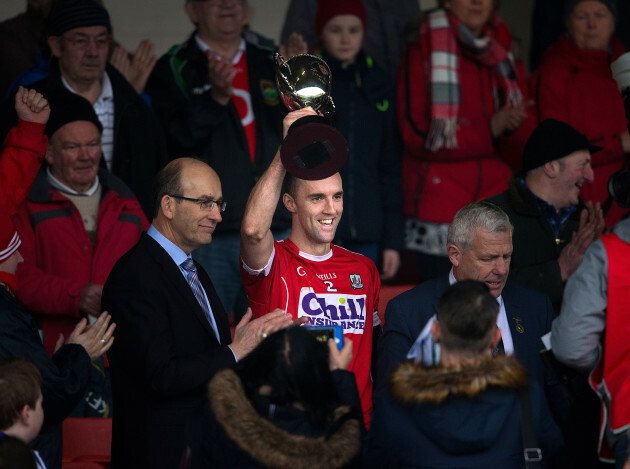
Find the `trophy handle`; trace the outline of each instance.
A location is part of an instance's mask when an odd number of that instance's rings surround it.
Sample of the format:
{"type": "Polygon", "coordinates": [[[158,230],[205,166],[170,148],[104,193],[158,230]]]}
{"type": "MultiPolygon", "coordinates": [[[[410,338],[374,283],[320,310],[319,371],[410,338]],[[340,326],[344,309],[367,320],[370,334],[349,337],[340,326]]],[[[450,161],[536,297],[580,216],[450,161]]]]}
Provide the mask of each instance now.
{"type": "Polygon", "coordinates": [[[277,73],[281,76],[285,83],[289,84],[288,76],[291,75],[291,69],[288,63],[280,53],[276,52],[274,54],[274,59],[276,63],[277,69],[277,73]]]}
{"type": "Polygon", "coordinates": [[[333,100],[330,95],[324,96],[324,100],[319,103],[316,110],[320,112],[326,116],[331,117],[335,114],[335,105],[333,100]]]}

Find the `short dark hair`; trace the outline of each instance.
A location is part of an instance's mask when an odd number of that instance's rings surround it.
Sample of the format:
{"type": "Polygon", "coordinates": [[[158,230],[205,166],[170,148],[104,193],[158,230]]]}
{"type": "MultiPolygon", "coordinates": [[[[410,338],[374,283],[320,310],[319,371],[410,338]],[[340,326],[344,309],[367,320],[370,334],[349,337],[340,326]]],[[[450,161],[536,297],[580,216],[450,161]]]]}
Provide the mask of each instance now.
{"type": "Polygon", "coordinates": [[[491,295],[488,287],[484,283],[474,280],[463,280],[448,287],[439,299],[437,317],[440,328],[440,342],[445,349],[456,352],[463,352],[475,355],[481,353],[490,346],[500,307],[496,299],[491,295]]]}
{"type": "Polygon", "coordinates": [[[327,346],[318,341],[302,327],[292,327],[274,332],[246,357],[236,365],[236,371],[242,381],[246,393],[250,399],[257,394],[261,386],[266,385],[271,388],[271,393],[268,397],[271,403],[278,405],[302,404],[310,413],[314,423],[324,429],[336,400],[336,396],[328,364],[327,346]]]}
{"type": "Polygon", "coordinates": [[[153,205],[152,209],[153,215],[153,219],[157,217],[159,213],[162,198],[166,195],[173,194],[177,194],[181,195],[182,190],[181,175],[184,165],[184,160],[179,158],[170,162],[163,168],[159,171],[155,177],[153,185],[153,205]]]}
{"type": "Polygon", "coordinates": [[[292,198],[296,198],[298,179],[294,176],[288,172],[285,175],[283,182],[282,192],[289,194],[292,198]]]}
{"type": "Polygon", "coordinates": [[[11,358],[0,361],[0,430],[5,430],[9,428],[19,419],[20,413],[25,405],[33,409],[36,408],[37,402],[41,395],[42,376],[38,368],[33,364],[24,358],[11,358]]]}

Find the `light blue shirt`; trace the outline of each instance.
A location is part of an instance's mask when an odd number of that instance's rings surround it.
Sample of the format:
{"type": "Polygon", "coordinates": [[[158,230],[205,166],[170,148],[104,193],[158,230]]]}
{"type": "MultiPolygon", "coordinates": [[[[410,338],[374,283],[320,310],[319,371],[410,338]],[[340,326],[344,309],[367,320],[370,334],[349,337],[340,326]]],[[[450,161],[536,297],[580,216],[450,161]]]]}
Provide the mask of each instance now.
{"type": "MultiPolygon", "coordinates": [[[[146,234],[151,237],[166,251],[178,267],[187,283],[188,283],[186,272],[181,265],[187,259],[192,257],[186,254],[183,250],[176,245],[159,232],[152,224],[146,234]]],[[[207,307],[211,314],[210,315],[211,326],[220,344],[220,337],[214,316],[206,293],[200,281],[201,288],[204,292],[204,296],[207,307]]]]}

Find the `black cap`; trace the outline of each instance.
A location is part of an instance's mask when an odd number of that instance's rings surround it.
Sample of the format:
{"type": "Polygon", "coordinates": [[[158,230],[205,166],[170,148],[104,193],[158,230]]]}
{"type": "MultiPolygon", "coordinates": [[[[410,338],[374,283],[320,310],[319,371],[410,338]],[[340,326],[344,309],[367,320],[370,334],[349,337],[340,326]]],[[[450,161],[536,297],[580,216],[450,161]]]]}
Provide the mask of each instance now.
{"type": "Polygon", "coordinates": [[[105,26],[110,34],[112,30],[109,14],[106,9],[93,0],[60,0],[53,8],[49,15],[48,24],[48,36],[60,36],[67,31],[75,28],[95,26],[105,26]]]}
{"type": "Polygon", "coordinates": [[[539,167],[548,162],[565,157],[576,151],[583,150],[587,150],[592,154],[603,148],[591,144],[585,135],[577,131],[569,124],[553,119],[544,119],[536,128],[530,136],[525,145],[522,158],[523,168],[525,172],[539,167]]]}
{"type": "Polygon", "coordinates": [[[50,105],[51,113],[45,129],[45,134],[50,137],[60,128],[65,124],[76,121],[85,121],[92,122],[102,134],[102,125],[97,116],[92,105],[84,98],[60,86],[57,90],[45,92],[45,97],[48,101],[50,105]]]}

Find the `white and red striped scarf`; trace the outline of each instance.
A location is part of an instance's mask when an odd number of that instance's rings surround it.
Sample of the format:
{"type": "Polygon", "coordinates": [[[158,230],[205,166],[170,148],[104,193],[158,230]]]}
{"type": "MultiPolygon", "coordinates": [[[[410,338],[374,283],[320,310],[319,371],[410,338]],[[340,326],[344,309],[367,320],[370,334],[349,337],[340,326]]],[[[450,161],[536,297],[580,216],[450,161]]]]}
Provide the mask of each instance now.
{"type": "Polygon", "coordinates": [[[485,66],[494,68],[492,84],[496,111],[507,101],[515,106],[522,102],[522,94],[517,82],[517,74],[512,54],[495,38],[497,32],[508,34],[506,25],[498,15],[492,15],[484,31],[485,37],[478,38],[452,14],[448,13],[444,10],[435,10],[427,15],[427,20],[423,22],[420,28],[420,42],[429,46],[422,49],[430,51],[429,66],[429,81],[431,101],[431,122],[425,145],[430,151],[436,151],[442,148],[450,149],[457,148],[456,127],[461,102],[460,93],[460,79],[461,57],[458,51],[458,42],[463,54],[485,66]]]}

